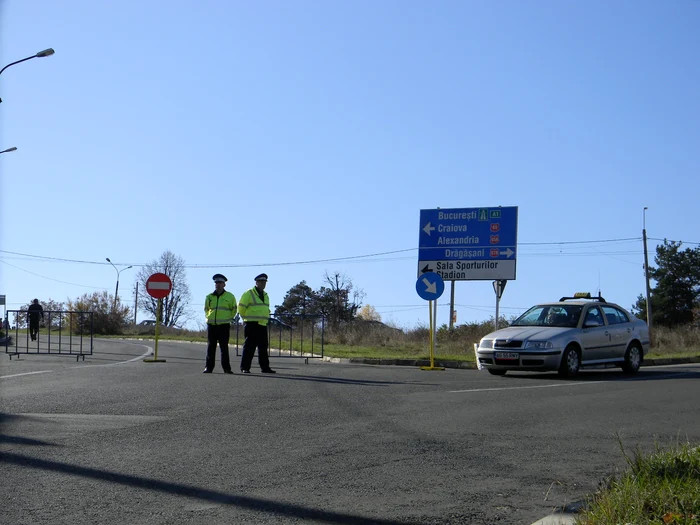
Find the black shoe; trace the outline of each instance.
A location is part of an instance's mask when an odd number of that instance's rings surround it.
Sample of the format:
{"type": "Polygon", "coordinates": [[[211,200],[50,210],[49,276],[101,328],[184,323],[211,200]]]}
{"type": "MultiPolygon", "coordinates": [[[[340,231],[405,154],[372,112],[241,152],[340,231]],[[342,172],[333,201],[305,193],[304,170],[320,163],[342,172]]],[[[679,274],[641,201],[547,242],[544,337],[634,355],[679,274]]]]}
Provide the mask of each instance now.
{"type": "Polygon", "coordinates": [[[272,369],[266,369],[262,370],[262,374],[263,373],[273,374],[277,372],[276,371],[272,369]]]}
{"type": "Polygon", "coordinates": [[[212,373],[212,370],[205,368],[203,371],[203,373],[212,373]]]}
{"type": "Polygon", "coordinates": [[[233,374],[233,371],[231,370],[225,370],[224,373],[227,374],[233,374]]]}
{"type": "Polygon", "coordinates": [[[250,370],[242,369],[241,368],[241,373],[245,374],[249,374],[251,373],[250,370]]]}

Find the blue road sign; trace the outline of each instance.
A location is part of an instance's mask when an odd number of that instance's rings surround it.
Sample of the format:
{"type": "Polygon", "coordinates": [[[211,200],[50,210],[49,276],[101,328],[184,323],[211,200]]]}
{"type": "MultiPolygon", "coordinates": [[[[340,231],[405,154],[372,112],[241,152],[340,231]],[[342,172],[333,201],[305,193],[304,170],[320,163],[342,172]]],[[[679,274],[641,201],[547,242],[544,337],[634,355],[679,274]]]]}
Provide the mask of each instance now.
{"type": "Polygon", "coordinates": [[[421,298],[425,300],[435,300],[439,298],[444,291],[445,285],[443,279],[437,273],[429,272],[419,276],[416,283],[416,291],[421,298]]]}
{"type": "Polygon", "coordinates": [[[517,252],[517,207],[485,207],[477,208],[420,210],[419,252],[418,275],[428,272],[435,272],[446,280],[478,280],[515,279],[517,252]]]}

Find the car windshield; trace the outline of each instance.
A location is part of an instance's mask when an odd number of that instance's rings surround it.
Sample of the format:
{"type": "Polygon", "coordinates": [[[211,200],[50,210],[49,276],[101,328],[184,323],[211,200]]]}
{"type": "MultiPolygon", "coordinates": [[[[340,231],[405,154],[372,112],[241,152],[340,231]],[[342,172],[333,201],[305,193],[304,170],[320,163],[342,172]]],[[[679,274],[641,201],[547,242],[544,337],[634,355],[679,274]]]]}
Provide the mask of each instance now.
{"type": "Polygon", "coordinates": [[[577,326],[582,310],[582,306],[578,305],[565,305],[557,304],[555,305],[538,305],[531,308],[514,321],[510,326],[543,326],[569,328],[573,328],[577,326]]]}

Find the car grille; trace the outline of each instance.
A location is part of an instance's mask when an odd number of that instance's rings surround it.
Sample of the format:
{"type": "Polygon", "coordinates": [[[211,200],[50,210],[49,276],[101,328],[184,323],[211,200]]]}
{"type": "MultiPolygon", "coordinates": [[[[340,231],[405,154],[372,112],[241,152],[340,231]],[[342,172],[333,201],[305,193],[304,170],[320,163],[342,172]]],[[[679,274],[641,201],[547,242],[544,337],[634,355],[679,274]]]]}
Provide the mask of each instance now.
{"type": "Polygon", "coordinates": [[[496,339],[494,342],[494,348],[521,348],[523,342],[519,340],[514,340],[496,339]]]}

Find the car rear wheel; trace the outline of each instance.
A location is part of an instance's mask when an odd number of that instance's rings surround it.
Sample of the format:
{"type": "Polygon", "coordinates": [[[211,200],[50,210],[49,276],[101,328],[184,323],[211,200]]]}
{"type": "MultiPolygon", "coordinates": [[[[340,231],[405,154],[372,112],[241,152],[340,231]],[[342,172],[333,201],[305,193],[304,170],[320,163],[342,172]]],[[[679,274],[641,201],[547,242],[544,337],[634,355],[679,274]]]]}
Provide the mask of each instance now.
{"type": "Polygon", "coordinates": [[[622,370],[626,373],[631,374],[637,373],[641,365],[642,359],[642,351],[637,343],[631,343],[626,352],[624,362],[622,366],[622,370]]]}
{"type": "Polygon", "coordinates": [[[572,344],[565,349],[558,372],[561,377],[572,377],[578,374],[580,367],[580,358],[577,349],[572,344]]]}
{"type": "Polygon", "coordinates": [[[507,370],[502,369],[498,369],[488,368],[488,372],[493,375],[502,376],[506,374],[507,370]]]}

